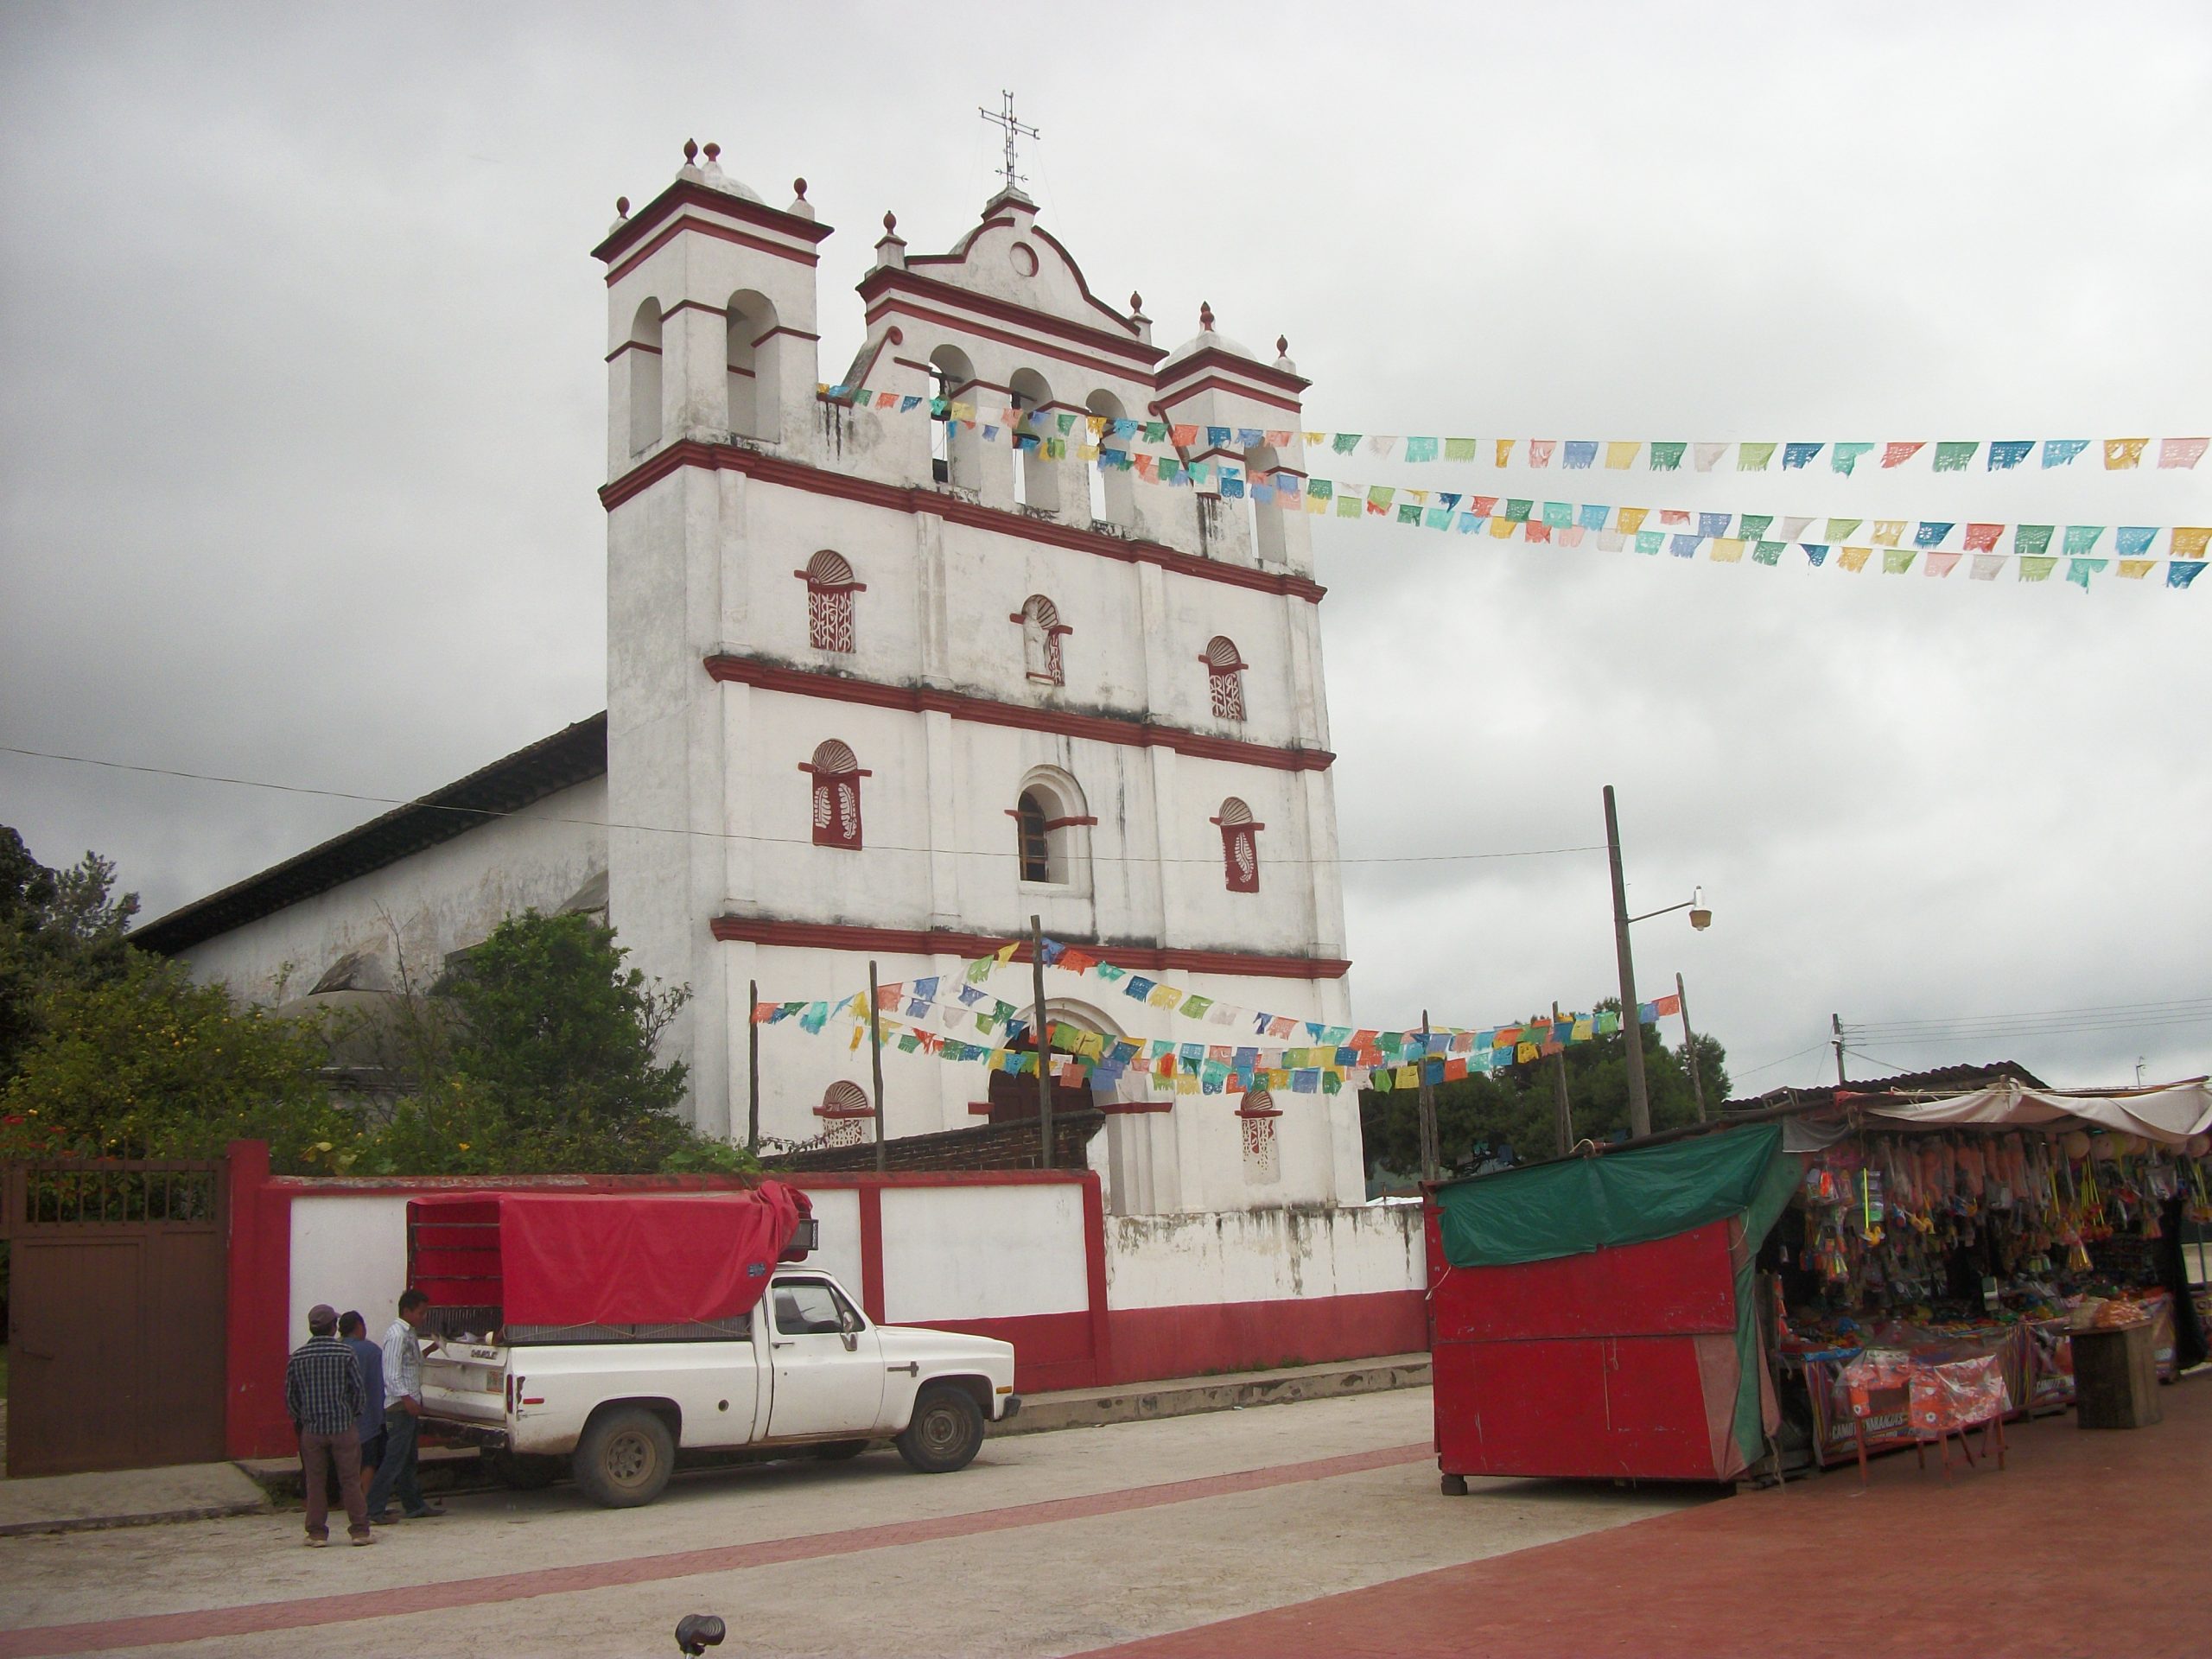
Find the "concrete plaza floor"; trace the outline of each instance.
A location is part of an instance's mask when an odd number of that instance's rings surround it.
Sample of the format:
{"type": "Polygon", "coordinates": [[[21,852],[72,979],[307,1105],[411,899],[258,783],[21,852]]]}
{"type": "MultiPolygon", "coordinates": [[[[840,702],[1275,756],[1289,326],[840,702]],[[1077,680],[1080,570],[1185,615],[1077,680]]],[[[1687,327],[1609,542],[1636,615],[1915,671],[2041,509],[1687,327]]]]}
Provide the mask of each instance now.
{"type": "Polygon", "coordinates": [[[639,1655],[667,1652],[678,1615],[720,1612],[741,1654],[1632,1653],[2202,1652],[2194,1592],[2212,1466],[2212,1382],[2197,1378],[2162,1392],[2167,1422],[2135,1434],[2084,1434],[2063,1417],[2016,1430],[2010,1470],[1970,1471],[1949,1487],[1908,1456],[1881,1460],[1865,1494],[1852,1473],[1747,1497],[1534,1482],[1475,1482],[1468,1497],[1439,1496],[1424,1389],[993,1440],[971,1470],[941,1478],[911,1475],[893,1454],[699,1474],[640,1511],[597,1511],[569,1491],[457,1497],[448,1517],[392,1528],[372,1549],[304,1550],[296,1512],[123,1531],[0,1538],[0,1656],[79,1652],[270,1655],[639,1655]]]}

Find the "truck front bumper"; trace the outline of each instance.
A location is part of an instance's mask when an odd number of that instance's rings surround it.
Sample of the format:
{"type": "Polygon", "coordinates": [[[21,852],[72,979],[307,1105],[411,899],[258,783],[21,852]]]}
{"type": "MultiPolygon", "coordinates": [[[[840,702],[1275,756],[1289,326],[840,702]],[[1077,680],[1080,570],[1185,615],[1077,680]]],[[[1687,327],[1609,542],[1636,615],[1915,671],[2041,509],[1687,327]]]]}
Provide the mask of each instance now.
{"type": "Polygon", "coordinates": [[[1001,1396],[1000,1402],[1001,1409],[995,1421],[1001,1422],[1009,1421],[1019,1414],[1022,1402],[1018,1394],[1001,1396]]]}

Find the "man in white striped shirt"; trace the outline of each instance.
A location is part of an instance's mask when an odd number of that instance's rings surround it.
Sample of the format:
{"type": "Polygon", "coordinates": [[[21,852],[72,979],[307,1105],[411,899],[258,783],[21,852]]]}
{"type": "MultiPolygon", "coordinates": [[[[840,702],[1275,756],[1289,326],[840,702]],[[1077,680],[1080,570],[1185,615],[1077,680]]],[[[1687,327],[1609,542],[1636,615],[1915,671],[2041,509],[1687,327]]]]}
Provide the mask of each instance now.
{"type": "MultiPolygon", "coordinates": [[[[388,1507],[396,1491],[406,1519],[421,1519],[444,1514],[443,1506],[423,1498],[417,1478],[419,1421],[422,1406],[422,1358],[424,1349],[418,1337],[429,1320],[429,1300],[421,1290],[410,1287],[403,1293],[397,1306],[398,1316],[383,1335],[385,1446],[383,1458],[369,1491],[367,1504],[372,1523],[387,1524],[395,1518],[388,1507]]],[[[434,1337],[428,1345],[434,1350],[440,1344],[434,1337]]]]}

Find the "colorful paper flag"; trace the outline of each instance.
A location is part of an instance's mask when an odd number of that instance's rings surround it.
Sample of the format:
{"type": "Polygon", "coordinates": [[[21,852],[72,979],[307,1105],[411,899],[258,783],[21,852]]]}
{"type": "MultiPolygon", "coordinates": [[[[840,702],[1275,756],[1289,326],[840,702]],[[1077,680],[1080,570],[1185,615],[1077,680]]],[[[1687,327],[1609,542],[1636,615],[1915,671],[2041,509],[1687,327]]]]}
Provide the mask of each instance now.
{"type": "Polygon", "coordinates": [[[1964,555],[1955,551],[1936,551],[1929,553],[1923,569],[1924,575],[1930,577],[1947,577],[1964,555]]]}
{"type": "Polygon", "coordinates": [[[2044,441],[2041,465],[2045,469],[2069,464],[2088,448],[2090,441],[2087,439],[2050,439],[2044,441]]]}
{"type": "Polygon", "coordinates": [[[1746,545],[1743,538],[1722,537],[1713,539],[1710,556],[1712,562],[1732,563],[1741,563],[1746,545]]]}
{"type": "Polygon", "coordinates": [[[1883,562],[1885,575],[1904,575],[1910,569],[1916,555],[1913,550],[1902,548],[1885,548],[1883,562]]]}
{"type": "Polygon", "coordinates": [[[1698,472],[1710,472],[1727,447],[1725,442],[1698,442],[1694,445],[1694,464],[1698,472]]]}
{"type": "Polygon", "coordinates": [[[2022,582],[2041,582],[2048,579],[2057,563],[2056,556],[2021,556],[2017,561],[2018,567],[2018,580],[2022,582]]]}
{"type": "Polygon", "coordinates": [[[2177,557],[2199,559],[2206,556],[2209,542],[2212,542],[2212,527],[2177,525],[2171,530],[2170,542],[2171,551],[2177,557]]]}
{"type": "Polygon", "coordinates": [[[2201,437],[2168,438],[2162,441],[2158,465],[2162,468],[2194,468],[2212,442],[2212,439],[2201,437]]]}
{"type": "Polygon", "coordinates": [[[2102,558],[2069,558],[2066,580],[2087,591],[2092,575],[2107,569],[2108,560],[2102,558]]]}
{"type": "Polygon", "coordinates": [[[1796,470],[1806,468],[1825,445],[1821,442],[1791,442],[1785,443],[1783,450],[1783,470],[1796,470]]]}
{"type": "Polygon", "coordinates": [[[2034,440],[1994,441],[1991,443],[1986,466],[1988,470],[2010,470],[2017,467],[2034,448],[2034,440]]]}
{"type": "Polygon", "coordinates": [[[1839,562],[1841,568],[1854,572],[1860,570],[1867,562],[1872,550],[1867,546],[1845,546],[1839,554],[1839,562]]]}
{"type": "Polygon", "coordinates": [[[1531,468],[1548,468],[1556,448],[1556,441],[1544,441],[1530,440],[1529,445],[1529,464],[1531,468]]]}
{"type": "Polygon", "coordinates": [[[1674,472],[1678,469],[1688,443],[1673,442],[1655,442],[1649,445],[1649,470],[1674,472]]]}
{"type": "Polygon", "coordinates": [[[1563,466],[1570,469],[1587,469],[1593,464],[1599,445],[1596,441],[1566,441],[1563,466]]]}
{"type": "Polygon", "coordinates": [[[1608,441],[1605,445],[1606,456],[1605,464],[1609,469],[1624,470],[1630,467],[1641,447],[1641,441],[1608,441]]]}
{"type": "Polygon", "coordinates": [[[2063,550],[2069,556],[2088,555],[2093,551],[2105,528],[2101,525],[2069,525],[2066,527],[2063,550]]]}
{"type": "Polygon", "coordinates": [[[2167,572],[2167,586],[2175,588],[2187,588],[2196,579],[2209,562],[2202,559],[2169,559],[2167,572]]]}
{"type": "Polygon", "coordinates": [[[1856,461],[1876,448],[1872,442],[1837,442],[1831,448],[1831,463],[1833,471],[1847,476],[1853,474],[1856,461]]]}
{"type": "Polygon", "coordinates": [[[1966,527],[1963,546],[1967,551],[1987,551],[1994,549],[1997,540],[2004,526],[2000,524],[1980,523],[1969,523],[1966,527]]]}
{"type": "Polygon", "coordinates": [[[1937,442],[1932,470],[1936,472],[1965,471],[1979,446],[1978,442],[1937,442]]]}
{"type": "Polygon", "coordinates": [[[1925,441],[1914,442],[1891,442],[1886,444],[1881,463],[1883,468],[1894,468],[1912,457],[1926,446],[1925,441]]]}
{"type": "Polygon", "coordinates": [[[1974,556],[1970,575],[1971,580],[1986,582],[1993,580],[2005,565],[2005,555],[1992,553],[1978,553],[1974,556]]]}
{"type": "Polygon", "coordinates": [[[2157,533],[2156,527],[2120,526],[2115,531],[2116,550],[2122,556],[2139,556],[2148,551],[2157,533]]]}
{"type": "Polygon", "coordinates": [[[1821,566],[1829,550],[1828,544],[1801,543],[1802,550],[1805,552],[1810,563],[1816,568],[1821,566]]]}
{"type": "Polygon", "coordinates": [[[1745,442],[1739,443],[1737,471],[1764,471],[1768,469],[1778,445],[1775,442],[1745,442]]]}
{"type": "MultiPolygon", "coordinates": [[[[2108,470],[2133,469],[2139,466],[2144,450],[2150,441],[2146,438],[2120,438],[2105,440],[2103,447],[2104,467],[2108,470]]],[[[2086,587],[2086,576],[2081,584],[2086,587]]]]}
{"type": "Polygon", "coordinates": [[[1939,546],[1953,527],[1953,522],[1920,521],[1916,525],[1914,545],[1922,549],[1930,549],[1939,546]]]}

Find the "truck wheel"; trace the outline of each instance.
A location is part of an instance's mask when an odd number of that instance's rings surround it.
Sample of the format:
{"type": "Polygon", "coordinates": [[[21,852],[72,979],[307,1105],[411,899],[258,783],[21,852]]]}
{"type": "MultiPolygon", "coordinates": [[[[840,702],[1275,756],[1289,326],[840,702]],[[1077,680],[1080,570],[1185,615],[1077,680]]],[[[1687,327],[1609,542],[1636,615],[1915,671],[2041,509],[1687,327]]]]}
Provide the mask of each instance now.
{"type": "Polygon", "coordinates": [[[822,1443],[811,1448],[811,1455],[817,1461],[843,1461],[855,1458],[868,1450],[873,1442],[864,1440],[822,1443]]]}
{"type": "Polygon", "coordinates": [[[675,1446],[668,1427],[658,1414],[641,1407],[623,1407],[594,1414],[581,1438],[572,1461],[575,1481],[592,1500],[606,1507],[636,1507],[653,1501],[666,1484],[673,1468],[675,1446]]]}
{"type": "Polygon", "coordinates": [[[934,1384],[922,1389],[908,1427],[895,1437],[896,1448],[911,1468],[924,1473],[951,1472],[965,1467],[976,1454],[983,1436],[983,1418],[980,1408],[965,1389],[951,1384],[934,1384]]]}
{"type": "Polygon", "coordinates": [[[549,1487],[560,1475],[560,1459],[553,1457],[518,1453],[501,1449],[486,1452],[485,1458],[493,1476],[509,1489],[518,1491],[538,1491],[549,1487]]]}

